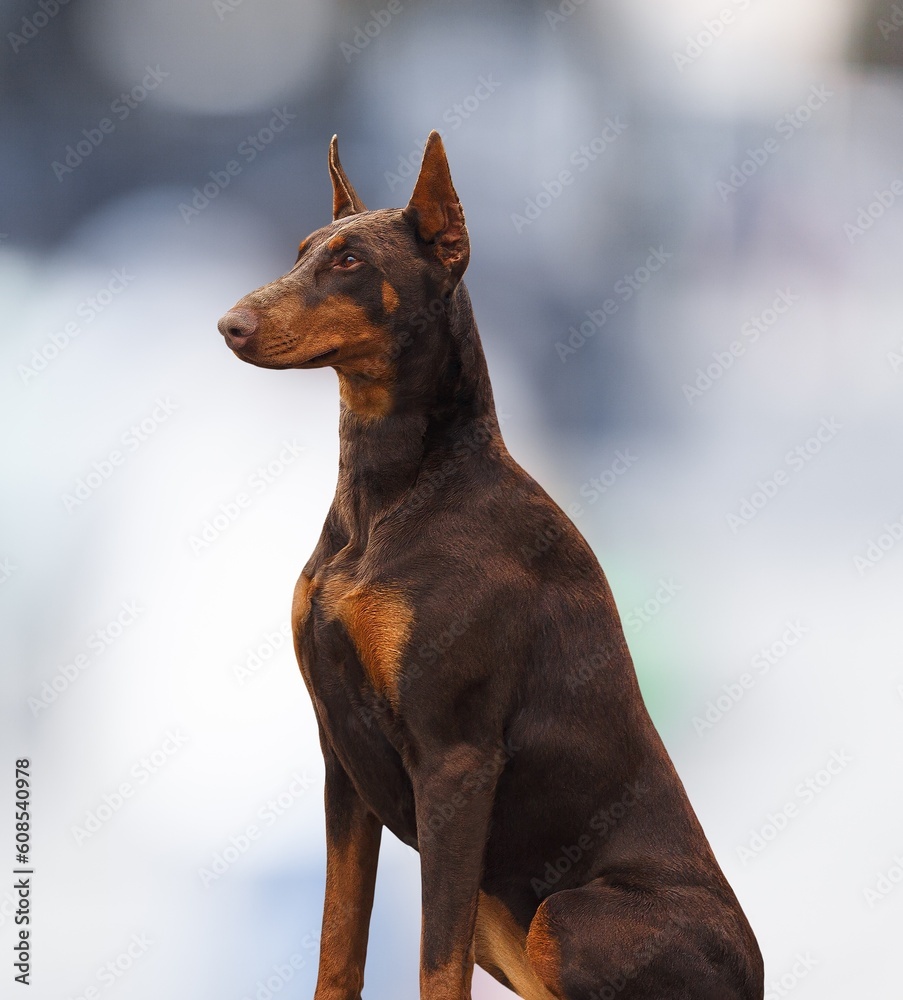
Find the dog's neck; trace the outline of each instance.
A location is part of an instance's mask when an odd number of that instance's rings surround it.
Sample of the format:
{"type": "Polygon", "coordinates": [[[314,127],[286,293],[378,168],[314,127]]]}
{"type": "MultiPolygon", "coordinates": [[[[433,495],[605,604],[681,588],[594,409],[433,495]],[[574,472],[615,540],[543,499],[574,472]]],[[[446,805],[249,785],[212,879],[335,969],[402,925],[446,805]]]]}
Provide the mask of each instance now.
{"type": "Polygon", "coordinates": [[[431,499],[456,488],[466,467],[472,462],[493,461],[505,452],[498,424],[487,365],[465,287],[459,284],[440,322],[446,324],[447,350],[439,365],[439,376],[426,398],[407,399],[388,416],[373,419],[360,416],[343,403],[341,408],[339,474],[334,511],[350,536],[365,541],[374,522],[392,511],[407,508],[412,514],[431,508],[431,499]]]}

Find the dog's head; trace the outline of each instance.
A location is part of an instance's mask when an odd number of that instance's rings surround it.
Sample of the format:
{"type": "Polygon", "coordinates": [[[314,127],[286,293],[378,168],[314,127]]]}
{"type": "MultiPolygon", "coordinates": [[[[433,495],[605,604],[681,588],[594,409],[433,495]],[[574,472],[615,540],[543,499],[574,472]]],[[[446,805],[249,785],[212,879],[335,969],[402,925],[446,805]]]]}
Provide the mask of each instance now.
{"type": "Polygon", "coordinates": [[[217,324],[229,347],[241,359],[261,367],[278,369],[334,367],[339,374],[343,401],[362,417],[381,417],[392,410],[398,399],[399,367],[406,367],[406,383],[426,379],[439,350],[437,327],[466,268],[469,257],[469,241],[461,206],[453,186],[442,141],[435,130],[427,140],[421,170],[411,198],[406,208],[367,211],[340,164],[335,136],[329,146],[329,170],[333,187],[333,222],[302,240],[294,266],[284,276],[244,296],[217,324]]]}

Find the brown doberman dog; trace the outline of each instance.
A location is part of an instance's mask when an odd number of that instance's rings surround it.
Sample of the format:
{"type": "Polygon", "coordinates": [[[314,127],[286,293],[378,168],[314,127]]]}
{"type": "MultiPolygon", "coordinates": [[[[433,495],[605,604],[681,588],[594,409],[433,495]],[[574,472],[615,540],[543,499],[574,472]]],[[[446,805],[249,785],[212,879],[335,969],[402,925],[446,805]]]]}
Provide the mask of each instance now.
{"type": "Polygon", "coordinates": [[[421,996],[427,1000],[468,998],[474,961],[527,1000],[762,1000],[764,968],[755,937],[713,854],[643,701],[608,583],[590,546],[551,498],[510,456],[500,434],[485,358],[462,276],[469,260],[469,239],[440,136],[431,133],[411,200],[405,209],[368,211],[344,174],[334,137],[329,152],[334,221],[303,241],[290,272],[242,298],[219,322],[220,332],[239,359],[269,369],[334,367],[341,395],[339,483],[318,542],[295,588],[291,619],[299,666],[313,703],[325,762],[326,888],[316,1000],[356,1000],[360,997],[382,826],[419,851],[422,881],[421,996]]]}

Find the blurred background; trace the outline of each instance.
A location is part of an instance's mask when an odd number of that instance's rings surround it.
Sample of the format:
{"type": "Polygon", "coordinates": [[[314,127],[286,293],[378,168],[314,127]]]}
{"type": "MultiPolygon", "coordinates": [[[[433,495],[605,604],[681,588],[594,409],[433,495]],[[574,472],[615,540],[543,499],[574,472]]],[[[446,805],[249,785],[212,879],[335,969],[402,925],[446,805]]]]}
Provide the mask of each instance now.
{"type": "MultiPolygon", "coordinates": [[[[575,519],[607,570],[648,704],[716,852],[761,941],[770,997],[898,997],[892,970],[903,913],[903,665],[900,648],[903,571],[903,282],[899,281],[903,224],[903,6],[847,0],[576,0],[480,3],[78,0],[20,0],[0,4],[0,279],[6,318],[0,353],[5,486],[0,497],[0,612],[3,624],[4,857],[12,870],[14,759],[31,758],[34,808],[33,981],[37,998],[307,998],[313,994],[324,871],[322,767],[312,711],[287,638],[291,589],[318,536],[336,481],[338,396],[333,372],[272,372],[237,363],[215,328],[218,317],[242,295],[291,267],[299,240],[331,219],[326,145],[337,131],[346,171],[370,208],[405,205],[429,130],[441,130],[471,233],[470,286],[510,450],[575,519]]],[[[418,856],[385,835],[366,979],[370,998],[417,996],[418,856]]],[[[11,875],[0,889],[0,948],[9,956],[16,933],[11,875]]],[[[512,995],[478,971],[476,1000],[512,995]]]]}

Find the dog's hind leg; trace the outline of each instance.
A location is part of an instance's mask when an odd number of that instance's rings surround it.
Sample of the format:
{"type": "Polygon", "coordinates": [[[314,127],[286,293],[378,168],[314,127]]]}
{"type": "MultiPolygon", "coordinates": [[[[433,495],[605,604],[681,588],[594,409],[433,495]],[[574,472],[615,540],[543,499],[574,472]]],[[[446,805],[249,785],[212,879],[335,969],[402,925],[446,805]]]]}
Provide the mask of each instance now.
{"type": "Polygon", "coordinates": [[[540,980],[558,1000],[718,1000],[761,1000],[764,991],[762,959],[743,915],[707,887],[670,885],[659,889],[623,887],[600,877],[584,887],[557,892],[542,902],[531,923],[526,942],[527,957],[540,980]]]}

